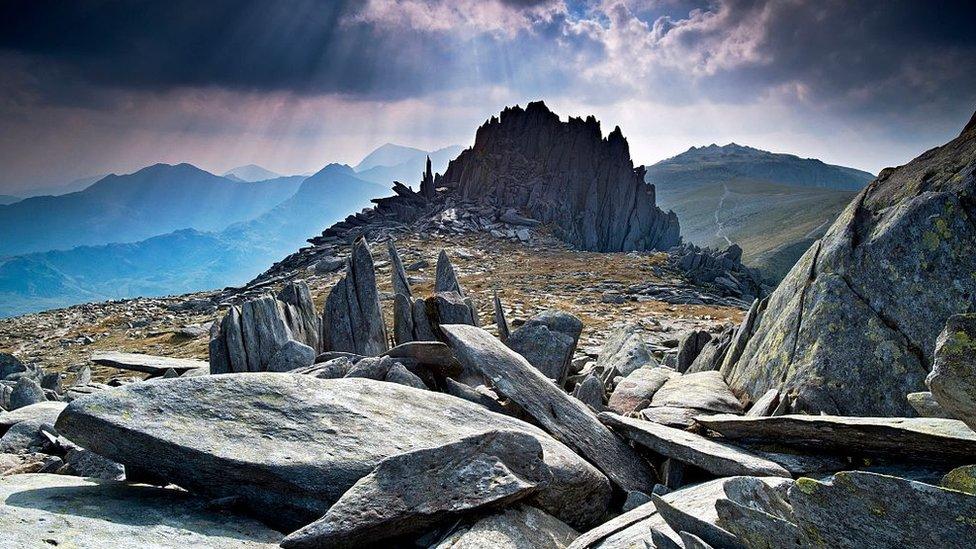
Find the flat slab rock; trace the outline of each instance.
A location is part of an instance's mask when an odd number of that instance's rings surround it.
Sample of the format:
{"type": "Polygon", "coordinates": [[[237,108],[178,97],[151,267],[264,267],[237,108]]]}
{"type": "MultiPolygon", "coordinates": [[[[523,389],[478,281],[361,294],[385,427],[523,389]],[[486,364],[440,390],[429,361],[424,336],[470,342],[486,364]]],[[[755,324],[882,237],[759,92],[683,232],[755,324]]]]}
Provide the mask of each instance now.
{"type": "Polygon", "coordinates": [[[672,377],[654,393],[651,402],[651,407],[670,407],[693,408],[707,411],[733,413],[742,413],[743,409],[741,404],[729,388],[720,373],[716,371],[707,371],[672,377]]]}
{"type": "Polygon", "coordinates": [[[321,519],[287,536],[281,544],[286,549],[313,549],[321,547],[357,547],[404,535],[421,533],[428,527],[451,519],[463,512],[470,512],[492,506],[501,506],[526,497],[551,480],[551,474],[542,459],[542,446],[531,434],[517,431],[491,431],[435,448],[417,450],[385,459],[368,475],[361,479],[335,503],[321,519]]]}
{"type": "Polygon", "coordinates": [[[834,416],[790,415],[758,418],[727,415],[717,415],[697,418],[699,424],[732,440],[762,441],[821,452],[829,450],[848,455],[867,455],[898,456],[926,462],[969,464],[976,453],[976,434],[961,421],[941,418],[877,418],[834,416]]]}
{"type": "Polygon", "coordinates": [[[22,474],[0,478],[0,530],[2,534],[2,546],[11,548],[58,547],[141,549],[147,548],[184,549],[189,547],[226,548],[276,548],[282,535],[251,519],[220,513],[207,507],[207,501],[178,490],[51,474],[22,474]]]}
{"type": "Polygon", "coordinates": [[[12,411],[0,412],[0,436],[4,433],[11,427],[17,423],[28,420],[39,420],[43,422],[53,424],[61,412],[67,405],[66,403],[54,401],[46,401],[22,407],[12,411]]]}
{"type": "Polygon", "coordinates": [[[128,353],[109,351],[97,351],[92,354],[91,360],[97,364],[114,367],[120,369],[160,375],[165,374],[167,370],[172,369],[179,373],[198,368],[209,368],[209,362],[199,360],[175,358],[133,353],[128,353]]]}
{"type": "Polygon", "coordinates": [[[719,476],[748,475],[789,477],[790,473],[782,466],[732,445],[712,440],[696,434],[662,425],[649,421],[625,417],[616,414],[604,412],[600,414],[600,420],[638,445],[663,456],[698,467],[719,476]]]}
{"type": "Polygon", "coordinates": [[[538,548],[561,549],[566,547],[578,536],[577,532],[564,523],[540,510],[530,506],[519,504],[478,520],[472,524],[462,525],[436,545],[432,549],[534,549],[538,548]]]}
{"type": "Polygon", "coordinates": [[[609,482],[599,471],[541,430],[519,420],[487,411],[483,407],[451,396],[390,383],[355,378],[321,379],[306,375],[271,373],[248,373],[173,379],[127,385],[72,402],[57,420],[58,431],[68,439],[114,461],[151,471],[179,486],[212,497],[241,496],[248,512],[284,528],[296,529],[321,517],[343,494],[384,459],[413,450],[436,447],[491,430],[516,430],[530,433],[543,445],[545,462],[553,473],[553,482],[531,500],[569,523],[590,524],[605,511],[609,497],[609,482]]]}

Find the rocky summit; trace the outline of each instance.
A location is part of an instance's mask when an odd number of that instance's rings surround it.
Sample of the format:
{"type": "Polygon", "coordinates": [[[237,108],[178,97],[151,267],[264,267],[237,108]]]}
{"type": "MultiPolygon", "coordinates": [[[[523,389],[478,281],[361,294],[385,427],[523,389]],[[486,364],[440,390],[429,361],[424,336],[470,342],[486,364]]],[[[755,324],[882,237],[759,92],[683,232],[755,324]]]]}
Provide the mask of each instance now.
{"type": "Polygon", "coordinates": [[[976,539],[976,324],[973,314],[976,127],[901,167],[884,171],[852,203],[775,290],[741,262],[742,248],[708,249],[679,242],[677,219],[659,210],[618,129],[603,138],[595,118],[561,120],[539,102],[491,118],[442,175],[425,169],[418,190],[395,182],[392,195],[328,228],[246,285],[186,296],[101,303],[0,322],[0,532],[10,547],[560,548],[759,548],[972,547],[976,539]]]}

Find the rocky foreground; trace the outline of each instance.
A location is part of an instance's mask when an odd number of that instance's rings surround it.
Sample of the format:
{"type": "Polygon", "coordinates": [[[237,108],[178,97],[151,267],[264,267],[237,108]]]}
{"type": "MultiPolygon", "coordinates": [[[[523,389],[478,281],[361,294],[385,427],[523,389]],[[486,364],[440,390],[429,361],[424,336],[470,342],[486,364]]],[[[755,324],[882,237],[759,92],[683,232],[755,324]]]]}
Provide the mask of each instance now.
{"type": "MultiPolygon", "coordinates": [[[[958,139],[880,177],[865,190],[770,296],[750,285],[734,249],[718,252],[677,246],[669,253],[584,254],[552,241],[559,219],[544,223],[494,195],[464,198],[451,183],[437,189],[429,172],[419,193],[399,185],[396,195],[334,227],[245,287],[160,303],[195,347],[192,359],[103,348],[69,372],[23,355],[0,354],[0,528],[9,547],[283,547],[590,548],[973,547],[976,536],[976,318],[971,314],[976,260],[968,251],[976,234],[976,128],[972,122],[958,139]],[[109,368],[139,375],[92,379],[109,368]],[[539,270],[540,257],[560,269],[539,270]],[[604,286],[583,273],[606,275],[604,286]]],[[[109,335],[65,345],[65,349],[106,345],[114,335],[109,335]]]]}

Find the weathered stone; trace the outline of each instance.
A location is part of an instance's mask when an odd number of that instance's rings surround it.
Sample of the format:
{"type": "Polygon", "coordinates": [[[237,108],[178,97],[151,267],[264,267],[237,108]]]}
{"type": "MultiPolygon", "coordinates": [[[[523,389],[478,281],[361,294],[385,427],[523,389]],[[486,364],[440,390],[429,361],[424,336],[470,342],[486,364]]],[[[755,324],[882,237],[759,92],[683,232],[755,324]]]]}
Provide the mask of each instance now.
{"type": "Polygon", "coordinates": [[[442,375],[448,376],[460,373],[461,367],[450,348],[444,343],[437,341],[417,341],[398,345],[382,355],[397,359],[412,359],[421,364],[432,366],[442,375]]]}
{"type": "Polygon", "coordinates": [[[446,252],[442,249],[439,253],[436,268],[434,293],[445,292],[452,292],[457,294],[463,298],[465,294],[459,283],[455,270],[446,252]]]}
{"type": "Polygon", "coordinates": [[[274,549],[281,535],[255,521],[226,514],[219,514],[208,508],[206,502],[179,490],[129,485],[120,482],[89,479],[61,475],[34,474],[0,477],[0,524],[4,524],[3,537],[6,547],[110,547],[123,549],[207,547],[215,549],[257,548],[274,549]]]}
{"type": "Polygon", "coordinates": [[[397,345],[401,345],[415,340],[415,330],[411,299],[406,295],[397,293],[394,296],[393,320],[394,324],[394,340],[397,345]]]}
{"type": "Polygon", "coordinates": [[[387,357],[368,357],[355,362],[352,367],[346,375],[346,377],[353,378],[364,378],[379,381],[383,381],[386,377],[392,366],[396,363],[394,359],[387,357]]]}
{"type": "Polygon", "coordinates": [[[640,411],[648,407],[654,394],[672,377],[676,375],[674,371],[668,368],[660,367],[642,367],[634,370],[617,384],[610,396],[608,406],[612,411],[625,415],[640,411]]]}
{"type": "MultiPolygon", "coordinates": [[[[652,500],[658,512],[673,531],[693,533],[712,546],[727,549],[741,549],[745,546],[731,533],[717,525],[717,515],[714,510],[714,503],[720,496],[713,491],[693,495],[688,494],[684,497],[698,497],[703,499],[706,507],[710,507],[707,515],[692,514],[666,501],[660,496],[652,495],[652,500]]],[[[681,497],[683,491],[678,491],[667,494],[677,497],[681,497]]],[[[714,485],[720,489],[721,484],[714,485]]]]}
{"type": "Polygon", "coordinates": [[[392,284],[394,295],[403,295],[409,301],[413,296],[410,286],[409,281],[400,256],[396,248],[394,241],[392,239],[387,241],[388,252],[390,259],[392,284]]]}
{"type": "Polygon", "coordinates": [[[503,343],[506,342],[510,334],[510,330],[505,315],[503,307],[497,291],[495,291],[493,297],[493,309],[494,319],[499,338],[503,343]]]}
{"type": "Polygon", "coordinates": [[[0,352],[0,380],[14,379],[14,376],[28,372],[28,368],[18,359],[14,355],[0,352]]]}
{"type": "Polygon", "coordinates": [[[742,406],[723,379],[720,373],[716,371],[707,371],[672,377],[654,393],[651,403],[651,407],[680,407],[717,412],[742,413],[742,406]]]}
{"type": "Polygon", "coordinates": [[[715,412],[706,411],[693,408],[675,407],[666,406],[668,407],[650,407],[642,409],[638,414],[641,419],[680,429],[689,430],[695,428],[697,424],[696,418],[708,415],[715,415],[715,412]]]}
{"type": "Polygon", "coordinates": [[[976,465],[968,465],[953,469],[942,478],[940,485],[945,488],[955,490],[976,496],[976,465]]]}
{"type": "Polygon", "coordinates": [[[315,350],[309,346],[294,340],[288,340],[285,344],[280,347],[271,358],[265,369],[270,372],[287,372],[297,369],[311,366],[314,362],[316,355],[315,350]]]}
{"type": "Polygon", "coordinates": [[[376,285],[373,259],[365,239],[359,238],[353,245],[351,255],[344,275],[331,290],[327,297],[322,319],[323,333],[323,349],[327,350],[351,352],[369,356],[376,356],[388,350],[385,324],[379,302],[379,296],[376,285]]]}
{"type": "Polygon", "coordinates": [[[500,205],[519,209],[522,213],[546,224],[552,224],[561,239],[581,249],[596,251],[620,251],[666,249],[680,242],[677,215],[665,213],[655,206],[655,187],[644,182],[644,168],[633,166],[627,144],[618,127],[604,140],[596,118],[571,118],[564,123],[541,102],[527,104],[526,108],[507,108],[478,129],[474,146],[461,153],[449,166],[437,184],[447,188],[462,199],[475,201],[493,199],[500,205]],[[607,215],[612,210],[618,215],[607,215]]]}
{"type": "Polygon", "coordinates": [[[534,549],[538,548],[561,549],[567,547],[578,534],[575,530],[556,518],[531,506],[519,504],[479,519],[472,524],[465,524],[456,529],[431,549],[534,549]]]}
{"type": "Polygon", "coordinates": [[[95,351],[90,359],[95,363],[120,369],[160,375],[169,369],[173,369],[180,373],[193,369],[208,366],[207,362],[198,360],[174,358],[133,353],[126,353],[110,351],[95,351]]]}
{"type": "Polygon", "coordinates": [[[484,392],[480,391],[465,384],[456,381],[447,377],[444,381],[444,391],[445,393],[480,405],[493,412],[503,414],[512,415],[497,400],[484,392]]]}
{"type": "Polygon", "coordinates": [[[295,280],[284,285],[277,296],[286,324],[293,339],[311,348],[317,353],[322,350],[321,335],[321,321],[316,312],[310,289],[304,280],[295,280]]]}
{"type": "Polygon", "coordinates": [[[772,415],[779,404],[779,391],[776,389],[770,389],[759,398],[749,409],[744,415],[748,417],[763,417],[772,415]]]}
{"type": "Polygon", "coordinates": [[[219,327],[212,336],[209,348],[210,371],[215,374],[266,371],[271,360],[282,346],[294,339],[315,349],[318,345],[319,336],[310,332],[319,325],[317,320],[305,318],[310,306],[310,294],[306,295],[308,289],[298,285],[282,293],[295,303],[288,303],[267,295],[246,301],[239,307],[232,307],[220,322],[219,327]],[[290,326],[295,326],[297,333],[293,332],[290,326]]]}
{"type": "Polygon", "coordinates": [[[917,412],[920,417],[939,418],[953,418],[941,406],[935,399],[931,392],[924,391],[922,392],[909,393],[906,398],[913,409],[917,412]]]}
{"type": "Polygon", "coordinates": [[[523,357],[546,376],[561,386],[565,381],[583,326],[582,322],[575,316],[565,312],[549,310],[537,314],[530,318],[521,326],[510,334],[505,344],[523,357]]]}
{"type": "Polygon", "coordinates": [[[709,544],[697,536],[688,532],[683,531],[679,533],[684,549],[713,549],[712,545],[709,544]]]}
{"type": "Polygon", "coordinates": [[[642,328],[635,324],[627,324],[616,329],[606,341],[601,350],[597,362],[596,368],[603,373],[604,380],[608,382],[618,375],[627,376],[637,368],[658,366],[658,364],[644,341],[642,328]]]}
{"type": "Polygon", "coordinates": [[[304,368],[300,368],[292,371],[292,373],[308,375],[321,379],[338,379],[346,376],[352,368],[354,363],[349,357],[342,356],[304,368]]]}
{"type": "Polygon", "coordinates": [[[507,504],[526,497],[551,480],[551,474],[542,459],[542,447],[531,434],[515,431],[490,431],[434,448],[417,450],[388,458],[380,462],[372,472],[361,479],[334,504],[322,518],[286,537],[281,546],[289,549],[328,547],[359,547],[394,537],[421,532],[432,525],[454,519],[461,513],[507,504]]]}
{"type": "Polygon", "coordinates": [[[383,381],[394,383],[425,390],[428,388],[421,378],[411,372],[400,362],[396,362],[391,365],[383,381]]]}
{"type": "MultiPolygon", "coordinates": [[[[42,453],[37,452],[33,453],[0,453],[0,477],[15,475],[21,475],[33,473],[49,473],[55,471],[62,466],[62,461],[59,457],[42,453]]],[[[2,517],[2,511],[0,511],[0,517],[2,517]]]]}
{"type": "Polygon", "coordinates": [[[43,389],[38,382],[31,378],[27,377],[21,377],[17,381],[10,395],[9,410],[15,410],[27,406],[33,405],[44,402],[47,400],[43,389]]]}
{"type": "Polygon", "coordinates": [[[545,429],[595,464],[616,484],[625,490],[644,490],[653,485],[653,474],[643,460],[627,445],[601,424],[591,409],[556,386],[523,358],[482,329],[463,325],[442,325],[441,329],[464,368],[479,372],[489,379],[496,390],[520,406],[545,429]]]}
{"type": "Polygon", "coordinates": [[[105,480],[123,480],[125,476],[125,471],[122,465],[92,452],[79,447],[60,436],[58,443],[65,452],[62,465],[56,473],[105,480]]]}
{"type": "Polygon", "coordinates": [[[613,413],[606,412],[599,415],[602,421],[638,445],[665,457],[674,459],[692,465],[719,476],[749,475],[754,476],[775,476],[790,477],[788,471],[777,464],[735,446],[717,441],[692,433],[648,421],[624,417],[613,413]]]}
{"type": "Polygon", "coordinates": [[[793,408],[798,413],[876,416],[905,416],[913,413],[904,395],[924,389],[924,380],[931,368],[937,337],[951,315],[968,311],[976,294],[976,254],[976,225],[970,199],[976,192],[973,160],[976,155],[976,131],[968,130],[946,145],[926,152],[905,166],[884,171],[854,199],[821,240],[814,244],[779,284],[740,359],[725,372],[732,389],[753,399],[774,387],[799,396],[793,408]]]}
{"type": "Polygon", "coordinates": [[[427,305],[425,300],[419,298],[414,300],[412,305],[413,329],[413,339],[417,341],[432,341],[439,340],[431,319],[427,311],[427,305]]]}
{"type": "Polygon", "coordinates": [[[4,412],[0,412],[0,436],[4,433],[11,427],[17,423],[28,420],[38,420],[47,423],[53,424],[63,409],[68,405],[63,402],[49,401],[45,401],[21,407],[15,410],[4,412]]]}
{"type": "Polygon", "coordinates": [[[698,356],[706,344],[712,339],[712,335],[708,332],[703,330],[693,330],[688,332],[679,340],[678,351],[676,361],[676,371],[683,373],[688,369],[698,356]]]}
{"type": "Polygon", "coordinates": [[[603,402],[605,390],[602,380],[597,376],[591,372],[574,388],[573,395],[575,397],[595,411],[599,412],[605,408],[603,402]]]}
{"type": "Polygon", "coordinates": [[[934,398],[945,412],[952,417],[962,420],[976,431],[976,314],[951,315],[936,343],[934,365],[926,380],[934,398]]]}
{"type": "Polygon", "coordinates": [[[818,452],[833,451],[845,455],[860,455],[909,458],[926,463],[962,464],[972,459],[976,452],[976,434],[961,421],[935,418],[874,418],[792,415],[756,418],[727,415],[717,415],[697,418],[698,423],[730,440],[761,441],[818,452]]]}
{"type": "Polygon", "coordinates": [[[865,472],[839,472],[825,482],[805,478],[799,479],[789,493],[789,502],[808,546],[821,546],[841,549],[869,547],[917,547],[968,548],[976,537],[976,496],[905,479],[865,472]]]}
{"type": "Polygon", "coordinates": [[[723,359],[731,343],[735,333],[735,327],[729,327],[721,333],[711,338],[703,347],[693,362],[684,373],[689,374],[700,372],[713,371],[719,370],[723,359]]]}
{"type": "Polygon", "coordinates": [[[46,435],[45,431],[56,437],[56,433],[52,425],[40,419],[28,419],[15,424],[6,431],[0,439],[0,453],[21,453],[45,451],[51,445],[50,438],[46,435]]]}
{"type": "Polygon", "coordinates": [[[240,496],[247,512],[292,530],[319,518],[349,488],[385,458],[408,451],[442,445],[489,430],[512,429],[531,433],[545,449],[544,459],[553,473],[553,483],[533,497],[533,502],[574,524],[593,523],[606,508],[610,490],[606,479],[597,470],[537,428],[453,397],[388,383],[357,379],[323,380],[304,375],[257,373],[186,378],[128,385],[72,402],[59,418],[56,427],[68,439],[107,458],[153,472],[175,484],[210,497],[240,496]]]}

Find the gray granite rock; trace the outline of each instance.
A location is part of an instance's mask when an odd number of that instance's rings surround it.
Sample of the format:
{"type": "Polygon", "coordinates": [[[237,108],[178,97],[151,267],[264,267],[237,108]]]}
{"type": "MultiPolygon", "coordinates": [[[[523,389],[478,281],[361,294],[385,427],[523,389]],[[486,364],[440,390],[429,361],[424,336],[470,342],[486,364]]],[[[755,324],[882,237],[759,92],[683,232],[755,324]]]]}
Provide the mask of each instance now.
{"type": "Polygon", "coordinates": [[[952,419],[952,417],[935,399],[931,392],[924,391],[906,394],[908,402],[920,417],[939,418],[948,418],[952,419]]]}
{"type": "Polygon", "coordinates": [[[51,444],[51,438],[56,438],[56,432],[51,424],[41,419],[28,419],[15,424],[6,431],[0,439],[0,453],[9,453],[13,454],[39,452],[46,451],[51,444]]]}
{"type": "Polygon", "coordinates": [[[351,352],[368,356],[376,356],[386,351],[388,347],[385,327],[376,284],[373,259],[365,239],[359,238],[353,245],[349,261],[344,275],[331,290],[326,299],[322,320],[324,350],[351,352]]]}
{"type": "Polygon", "coordinates": [[[39,420],[43,422],[53,424],[63,409],[68,405],[64,402],[50,401],[45,401],[22,407],[12,411],[6,412],[0,412],[0,436],[15,424],[27,420],[39,420]]]}
{"type": "Polygon", "coordinates": [[[537,314],[530,318],[521,326],[511,333],[505,343],[513,350],[522,356],[547,377],[554,380],[561,387],[565,381],[583,326],[579,318],[566,312],[548,310],[537,314]]]}
{"type": "Polygon", "coordinates": [[[627,376],[637,368],[652,367],[659,365],[644,341],[642,328],[635,324],[626,324],[614,330],[601,349],[597,362],[596,368],[603,373],[604,380],[608,382],[617,376],[627,376]]]}
{"type": "Polygon", "coordinates": [[[44,390],[37,381],[28,377],[21,377],[17,381],[10,395],[9,410],[16,410],[23,407],[33,405],[47,401],[44,390]]]}
{"type": "Polygon", "coordinates": [[[616,413],[626,415],[648,408],[655,393],[672,377],[677,377],[676,373],[672,369],[661,367],[642,367],[634,370],[618,383],[609,397],[608,408],[616,413]]]}
{"type": "Polygon", "coordinates": [[[712,339],[712,335],[708,331],[702,330],[691,330],[682,336],[679,342],[676,360],[676,371],[683,373],[688,369],[698,356],[706,344],[712,339]]]}
{"type": "Polygon", "coordinates": [[[572,395],[595,411],[601,411],[605,408],[603,402],[605,390],[602,380],[591,371],[575,388],[572,395]]]}
{"type": "Polygon", "coordinates": [[[251,548],[274,549],[282,535],[253,520],[216,512],[208,508],[207,502],[179,490],[130,485],[120,482],[45,474],[24,474],[0,478],[0,522],[3,526],[4,545],[11,548],[58,547],[141,549],[149,547],[164,549],[184,549],[188,547],[205,547],[214,549],[251,548]]]}
{"type": "Polygon", "coordinates": [[[536,508],[522,504],[517,504],[469,523],[462,524],[431,549],[564,549],[579,535],[576,531],[558,519],[536,508]]]}
{"type": "Polygon", "coordinates": [[[731,391],[718,371],[707,371],[672,377],[654,393],[651,403],[651,407],[682,407],[715,412],[742,413],[742,405],[731,391]]]}
{"type": "Polygon", "coordinates": [[[402,260],[393,240],[387,240],[387,245],[391,266],[391,274],[393,291],[395,295],[402,295],[409,301],[413,296],[407,275],[403,265],[402,260]]]}
{"type": "Polygon", "coordinates": [[[421,533],[430,526],[452,520],[462,514],[492,507],[500,507],[526,497],[551,481],[551,472],[542,460],[542,447],[531,434],[515,431],[489,431],[434,448],[417,450],[387,458],[340,497],[322,518],[290,534],[281,544],[287,549],[330,547],[358,547],[401,536],[421,533]]]}
{"type": "Polygon", "coordinates": [[[387,382],[396,383],[410,387],[427,390],[428,388],[421,378],[410,371],[400,362],[395,362],[389,369],[384,379],[387,382]]]}
{"type": "Polygon", "coordinates": [[[281,346],[271,358],[265,369],[270,372],[286,372],[311,366],[314,362],[316,355],[315,350],[311,347],[293,339],[290,339],[281,346]]]}
{"type": "Polygon", "coordinates": [[[972,428],[976,430],[976,314],[952,315],[948,320],[936,343],[934,365],[926,380],[934,398],[945,412],[952,417],[962,420],[972,428]]]}
{"type": "Polygon", "coordinates": [[[533,497],[535,503],[573,524],[589,524],[603,515],[609,495],[608,481],[597,470],[537,428],[454,397],[383,382],[360,379],[321,380],[307,375],[255,373],[185,378],[127,385],[71,402],[59,418],[56,427],[69,440],[117,462],[147,470],[189,490],[215,498],[238,496],[245,511],[292,530],[319,518],[347,490],[385,458],[408,451],[442,445],[491,430],[512,429],[531,433],[545,448],[544,460],[553,472],[553,482],[533,497]]]}

